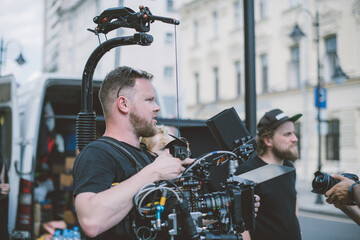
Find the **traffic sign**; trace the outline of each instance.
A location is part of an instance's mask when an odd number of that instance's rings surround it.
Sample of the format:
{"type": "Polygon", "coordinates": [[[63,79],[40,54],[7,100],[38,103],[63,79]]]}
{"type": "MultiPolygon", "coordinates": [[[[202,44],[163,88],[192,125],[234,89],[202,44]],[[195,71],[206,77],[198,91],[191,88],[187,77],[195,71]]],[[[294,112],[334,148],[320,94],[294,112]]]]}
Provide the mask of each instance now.
{"type": "Polygon", "coordinates": [[[318,104],[320,104],[320,108],[326,108],[327,104],[327,89],[325,88],[320,88],[320,90],[319,92],[317,87],[315,87],[314,90],[315,107],[319,108],[318,107],[318,104]],[[318,98],[319,96],[319,100],[318,102],[318,98]]]}

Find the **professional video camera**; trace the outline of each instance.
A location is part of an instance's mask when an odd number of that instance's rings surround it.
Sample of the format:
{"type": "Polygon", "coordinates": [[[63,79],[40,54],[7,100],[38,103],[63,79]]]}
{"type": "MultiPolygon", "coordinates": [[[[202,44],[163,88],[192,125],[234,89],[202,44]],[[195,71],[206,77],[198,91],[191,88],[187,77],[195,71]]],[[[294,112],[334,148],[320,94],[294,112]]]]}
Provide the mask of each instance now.
{"type": "MultiPolygon", "coordinates": [[[[336,184],[340,182],[340,181],[332,177],[328,174],[323,172],[318,171],[314,173],[315,176],[312,182],[312,186],[313,188],[312,192],[320,194],[324,194],[336,184]]],[[[348,173],[341,174],[341,175],[355,181],[359,181],[359,179],[357,175],[349,173],[348,173]]]]}
{"type": "MultiPolygon", "coordinates": [[[[210,168],[219,166],[230,160],[245,161],[256,148],[255,143],[233,108],[224,111],[210,119],[206,123],[221,147],[232,147],[223,151],[214,151],[203,155],[195,159],[193,163],[186,169],[182,175],[170,181],[166,181],[145,185],[133,199],[139,216],[135,222],[134,231],[139,239],[242,239],[241,233],[246,230],[253,230],[255,226],[254,197],[254,183],[250,181],[246,183],[235,181],[230,177],[222,186],[220,191],[209,192],[207,187],[210,182],[210,168]],[[229,125],[222,125],[224,121],[232,123],[229,125]],[[231,130],[232,134],[225,134],[231,130]]],[[[190,156],[188,144],[185,138],[172,137],[176,138],[166,146],[174,156],[183,159],[190,156]]]]}

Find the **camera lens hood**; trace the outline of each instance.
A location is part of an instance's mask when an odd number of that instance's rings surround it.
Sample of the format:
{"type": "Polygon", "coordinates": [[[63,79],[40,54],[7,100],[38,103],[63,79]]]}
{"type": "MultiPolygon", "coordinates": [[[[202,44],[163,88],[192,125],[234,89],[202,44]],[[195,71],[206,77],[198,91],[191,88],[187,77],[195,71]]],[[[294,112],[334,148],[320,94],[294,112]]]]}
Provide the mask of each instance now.
{"type": "Polygon", "coordinates": [[[314,173],[315,176],[312,182],[312,188],[313,188],[312,192],[314,193],[323,194],[329,189],[332,187],[331,184],[332,180],[334,180],[329,174],[318,171],[314,173]]]}

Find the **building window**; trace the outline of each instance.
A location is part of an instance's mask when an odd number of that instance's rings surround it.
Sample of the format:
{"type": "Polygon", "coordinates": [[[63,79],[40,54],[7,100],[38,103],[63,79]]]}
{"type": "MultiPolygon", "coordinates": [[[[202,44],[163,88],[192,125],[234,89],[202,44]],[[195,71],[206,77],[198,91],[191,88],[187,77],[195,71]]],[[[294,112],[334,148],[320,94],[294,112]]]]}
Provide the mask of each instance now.
{"type": "Polygon", "coordinates": [[[165,36],[165,44],[167,44],[168,45],[173,43],[173,33],[169,32],[167,32],[165,36]]]}
{"type": "Polygon", "coordinates": [[[260,0],[260,19],[263,19],[267,17],[267,0],[260,0]]]}
{"type": "Polygon", "coordinates": [[[339,152],[340,154],[340,124],[339,120],[329,120],[328,123],[328,133],[326,136],[326,156],[327,160],[333,160],[338,161],[340,157],[339,152]]]}
{"type": "Polygon", "coordinates": [[[195,80],[195,84],[196,104],[199,104],[200,102],[200,82],[199,73],[195,73],[194,76],[195,80]]]}
{"type": "Polygon", "coordinates": [[[300,65],[299,46],[298,45],[291,47],[290,51],[291,57],[291,58],[289,66],[289,73],[290,75],[288,79],[288,85],[289,89],[299,88],[300,86],[300,65]]]}
{"type": "Polygon", "coordinates": [[[165,66],[164,69],[164,80],[167,81],[172,81],[173,77],[173,67],[171,66],[165,66]]]}
{"type": "Polygon", "coordinates": [[[234,4],[234,23],[235,29],[241,28],[242,26],[242,4],[241,6],[242,1],[240,2],[241,1],[236,1],[234,4]]]}
{"type": "Polygon", "coordinates": [[[262,56],[261,54],[261,65],[262,83],[262,92],[265,93],[269,91],[268,82],[268,58],[267,54],[263,54],[262,56]]]}
{"type": "Polygon", "coordinates": [[[167,0],[167,11],[170,12],[174,12],[174,0],[167,0]]]}
{"type": "Polygon", "coordinates": [[[235,64],[236,83],[236,94],[237,96],[241,96],[242,92],[241,85],[242,87],[241,76],[242,71],[241,67],[241,63],[240,61],[236,61],[235,64]]]}
{"type": "Polygon", "coordinates": [[[196,46],[199,42],[199,25],[197,20],[195,20],[194,23],[194,43],[196,46]]]}
{"type": "MultiPolygon", "coordinates": [[[[10,144],[12,143],[12,127],[13,129],[12,121],[12,109],[6,108],[5,107],[4,111],[0,111],[0,122],[1,120],[0,129],[0,160],[2,160],[2,162],[8,166],[10,166],[11,155],[11,151],[8,151],[12,148],[10,144]]],[[[5,101],[10,100],[12,96],[6,94],[5,101]]],[[[9,88],[7,89],[10,89],[10,85],[9,88]]]]}
{"type": "Polygon", "coordinates": [[[332,36],[325,39],[326,52],[326,56],[327,62],[326,61],[327,67],[327,73],[329,77],[327,78],[330,79],[332,82],[334,79],[334,77],[337,64],[337,54],[337,40],[336,36],[332,36]]]}
{"type": "Polygon", "coordinates": [[[213,70],[214,74],[215,86],[215,99],[216,101],[220,99],[219,94],[219,71],[218,67],[215,67],[213,70]]]}
{"type": "Polygon", "coordinates": [[[176,97],[174,96],[163,96],[164,104],[167,116],[171,118],[176,116],[177,115],[176,112],[177,108],[176,97]]]}
{"type": "Polygon", "coordinates": [[[214,11],[212,15],[213,17],[213,33],[215,39],[218,35],[218,14],[215,10],[215,13],[214,11]]]}

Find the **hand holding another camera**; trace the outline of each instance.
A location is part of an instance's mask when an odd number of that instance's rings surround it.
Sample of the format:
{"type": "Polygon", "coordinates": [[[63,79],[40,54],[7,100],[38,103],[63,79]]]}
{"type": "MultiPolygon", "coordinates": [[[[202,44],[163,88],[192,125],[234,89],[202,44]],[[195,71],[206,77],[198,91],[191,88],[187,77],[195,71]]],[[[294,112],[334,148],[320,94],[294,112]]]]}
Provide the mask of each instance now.
{"type": "Polygon", "coordinates": [[[353,201],[350,196],[349,193],[349,189],[351,185],[355,183],[355,181],[346,177],[338,175],[331,176],[335,179],[340,181],[340,182],[336,184],[329,190],[325,193],[325,196],[328,197],[326,200],[329,204],[334,204],[335,207],[338,207],[342,205],[349,205],[353,203],[353,201]]]}

